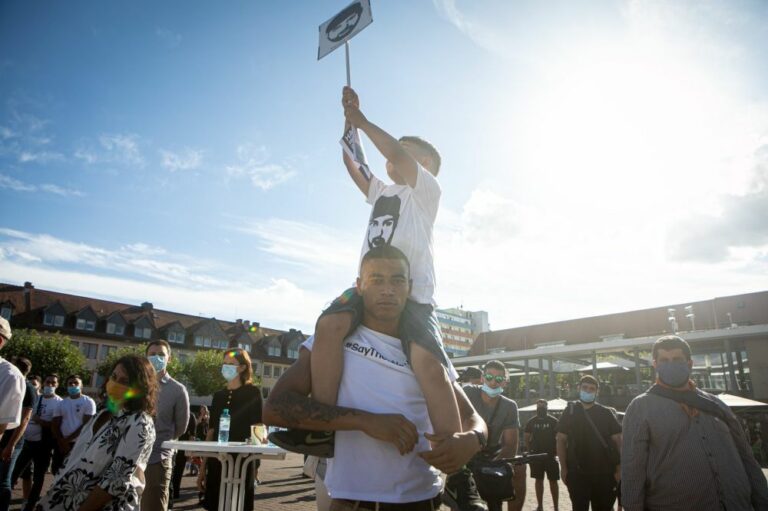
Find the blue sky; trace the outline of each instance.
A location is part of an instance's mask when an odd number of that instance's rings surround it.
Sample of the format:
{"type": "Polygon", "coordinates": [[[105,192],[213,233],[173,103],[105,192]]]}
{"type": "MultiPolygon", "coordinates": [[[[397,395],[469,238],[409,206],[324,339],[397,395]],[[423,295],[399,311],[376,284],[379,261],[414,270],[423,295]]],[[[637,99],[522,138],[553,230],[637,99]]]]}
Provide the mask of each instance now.
{"type": "MultiPolygon", "coordinates": [[[[765,289],[768,282],[768,63],[762,53],[768,42],[768,6],[762,2],[638,2],[372,1],[374,23],[352,41],[352,80],[368,117],[395,135],[418,134],[432,141],[443,155],[443,200],[435,234],[439,305],[488,310],[493,328],[597,314],[765,289]]],[[[225,319],[246,318],[277,328],[297,327],[309,331],[323,305],[352,281],[369,210],[340,163],[340,90],[345,78],[342,50],[316,62],[317,26],[346,5],[345,1],[286,2],[36,3],[11,1],[0,6],[0,280],[17,284],[29,279],[38,287],[135,302],[152,301],[158,307],[225,319]]],[[[371,144],[366,144],[374,170],[384,166],[371,144]]]]}

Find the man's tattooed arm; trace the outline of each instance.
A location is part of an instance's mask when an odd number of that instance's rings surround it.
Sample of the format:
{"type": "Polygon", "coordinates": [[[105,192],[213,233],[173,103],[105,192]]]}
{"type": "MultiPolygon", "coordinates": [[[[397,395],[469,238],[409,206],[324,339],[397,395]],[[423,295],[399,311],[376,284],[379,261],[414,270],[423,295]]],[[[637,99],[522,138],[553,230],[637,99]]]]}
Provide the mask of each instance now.
{"type": "Polygon", "coordinates": [[[327,430],[335,422],[342,422],[346,429],[353,427],[353,421],[346,421],[366,414],[358,410],[320,403],[298,393],[294,391],[283,391],[268,401],[269,415],[272,422],[281,426],[295,428],[327,430]]]}

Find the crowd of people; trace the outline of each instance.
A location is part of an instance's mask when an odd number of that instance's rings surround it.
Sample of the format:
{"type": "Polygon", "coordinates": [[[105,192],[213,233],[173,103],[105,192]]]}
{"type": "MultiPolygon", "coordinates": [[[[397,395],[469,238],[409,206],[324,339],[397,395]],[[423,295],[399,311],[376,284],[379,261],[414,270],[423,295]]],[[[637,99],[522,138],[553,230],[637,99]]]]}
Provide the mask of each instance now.
{"type": "MultiPolygon", "coordinates": [[[[12,490],[21,479],[25,511],[143,510],[154,511],[171,509],[173,498],[178,498],[181,480],[187,465],[206,475],[201,486],[201,503],[208,509],[217,509],[220,474],[215,461],[205,465],[198,459],[187,460],[185,453],[161,447],[164,441],[178,439],[211,439],[217,432],[218,416],[228,407],[232,415],[231,440],[244,440],[251,424],[261,422],[261,391],[252,384],[253,369],[247,352],[237,348],[224,352],[221,371],[228,381],[227,388],[215,394],[211,414],[205,406],[200,407],[197,416],[191,415],[187,388],[168,374],[167,367],[172,355],[170,346],[165,340],[153,340],[147,345],[145,356],[126,355],[115,362],[96,400],[82,393],[83,381],[79,375],[70,375],[63,379],[55,373],[41,378],[30,374],[32,363],[24,357],[16,357],[9,361],[0,358],[0,502],[0,511],[9,510],[12,490]],[[50,472],[54,477],[46,493],[42,495],[46,474],[50,472]],[[65,383],[66,395],[57,395],[60,383],[65,383]]],[[[0,318],[0,347],[12,341],[11,327],[4,318],[0,318]]]]}

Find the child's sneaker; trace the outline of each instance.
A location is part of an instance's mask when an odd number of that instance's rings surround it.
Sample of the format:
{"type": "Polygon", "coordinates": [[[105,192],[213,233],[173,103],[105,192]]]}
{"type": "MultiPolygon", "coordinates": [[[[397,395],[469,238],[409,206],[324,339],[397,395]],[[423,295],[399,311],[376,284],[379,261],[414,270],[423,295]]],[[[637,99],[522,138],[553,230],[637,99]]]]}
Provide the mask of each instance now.
{"type": "Polygon", "coordinates": [[[479,494],[471,470],[465,466],[457,472],[449,476],[446,480],[445,488],[442,497],[442,501],[454,511],[488,511],[487,505],[481,498],[479,494]]]}
{"type": "Polygon", "coordinates": [[[288,429],[290,430],[275,431],[268,435],[268,440],[274,444],[288,451],[325,458],[333,457],[334,451],[334,432],[326,432],[295,429],[288,429]]]}

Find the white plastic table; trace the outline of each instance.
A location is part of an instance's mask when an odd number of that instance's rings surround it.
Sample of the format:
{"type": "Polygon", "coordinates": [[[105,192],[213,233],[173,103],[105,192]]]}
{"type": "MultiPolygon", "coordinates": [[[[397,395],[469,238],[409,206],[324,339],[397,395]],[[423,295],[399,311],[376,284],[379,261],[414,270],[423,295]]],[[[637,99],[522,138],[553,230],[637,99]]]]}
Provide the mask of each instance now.
{"type": "Polygon", "coordinates": [[[182,450],[191,456],[207,457],[219,459],[222,466],[218,510],[223,511],[242,511],[244,506],[245,488],[247,470],[252,462],[257,459],[268,459],[283,460],[288,452],[276,446],[264,445],[250,445],[243,442],[232,442],[221,444],[217,442],[199,441],[166,441],[162,443],[163,448],[182,450]]]}

